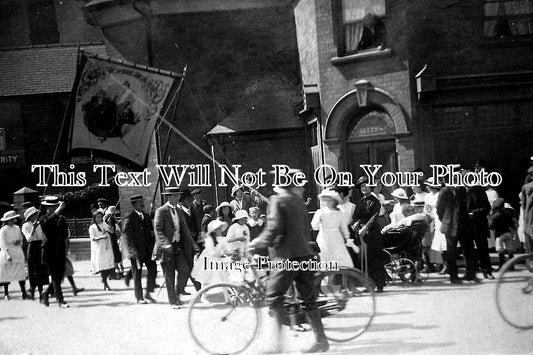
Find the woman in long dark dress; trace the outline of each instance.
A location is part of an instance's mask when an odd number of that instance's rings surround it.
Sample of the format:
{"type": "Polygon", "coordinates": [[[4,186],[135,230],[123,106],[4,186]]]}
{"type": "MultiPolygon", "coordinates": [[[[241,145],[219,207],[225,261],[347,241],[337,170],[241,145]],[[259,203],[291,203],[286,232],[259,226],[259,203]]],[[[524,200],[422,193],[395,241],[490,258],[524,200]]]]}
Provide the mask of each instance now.
{"type": "Polygon", "coordinates": [[[358,221],[360,226],[359,235],[363,240],[366,246],[366,255],[368,262],[368,275],[375,282],[377,292],[382,292],[385,285],[385,273],[383,260],[383,241],[379,224],[377,220],[381,206],[380,201],[372,193],[372,188],[368,186],[368,179],[365,177],[360,177],[356,184],[360,189],[363,195],[361,201],[357,206],[355,212],[355,221],[358,221]]]}
{"type": "Polygon", "coordinates": [[[33,300],[36,287],[39,293],[39,297],[41,297],[43,290],[43,285],[49,284],[48,275],[48,271],[42,260],[42,249],[43,245],[46,241],[46,238],[39,223],[37,222],[39,211],[36,207],[30,207],[24,212],[25,222],[22,227],[22,231],[28,243],[27,257],[28,261],[28,275],[30,286],[30,293],[29,298],[33,300]]]}

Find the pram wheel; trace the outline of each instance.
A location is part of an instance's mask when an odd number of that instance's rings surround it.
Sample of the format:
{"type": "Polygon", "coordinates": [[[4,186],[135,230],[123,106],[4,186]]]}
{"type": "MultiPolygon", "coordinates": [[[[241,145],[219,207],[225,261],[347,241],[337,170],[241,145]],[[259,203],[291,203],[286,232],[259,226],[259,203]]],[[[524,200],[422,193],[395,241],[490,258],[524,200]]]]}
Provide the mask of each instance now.
{"type": "Polygon", "coordinates": [[[384,266],[388,277],[391,284],[398,282],[405,283],[414,283],[420,281],[419,275],[414,262],[409,259],[405,258],[397,258],[391,257],[391,260],[384,266]]]}

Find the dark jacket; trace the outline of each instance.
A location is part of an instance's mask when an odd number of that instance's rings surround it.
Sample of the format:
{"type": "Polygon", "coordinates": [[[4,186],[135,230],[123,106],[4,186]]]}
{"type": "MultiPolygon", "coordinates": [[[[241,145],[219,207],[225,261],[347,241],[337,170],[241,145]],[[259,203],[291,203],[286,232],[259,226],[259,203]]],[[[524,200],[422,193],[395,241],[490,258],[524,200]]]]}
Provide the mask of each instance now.
{"type": "Polygon", "coordinates": [[[125,218],[123,232],[125,236],[130,259],[149,260],[151,259],[155,241],[152,223],[147,213],[143,212],[144,220],[139,216],[137,212],[134,210],[125,218]]]}
{"type": "Polygon", "coordinates": [[[467,209],[467,204],[466,189],[463,187],[458,187],[446,186],[440,191],[436,207],[438,216],[441,221],[441,232],[446,235],[454,237],[464,233],[468,233],[470,224],[467,209]]]}
{"type": "Polygon", "coordinates": [[[308,218],[307,207],[300,198],[286,190],[283,190],[270,198],[267,210],[267,224],[265,228],[255,240],[259,245],[264,244],[270,247],[269,251],[273,260],[280,260],[314,255],[310,245],[311,240],[310,227],[310,223],[308,218]]]}
{"type": "Polygon", "coordinates": [[[514,222],[512,218],[509,214],[504,211],[499,210],[501,211],[497,211],[490,216],[490,229],[495,230],[495,237],[497,238],[506,233],[511,231],[515,226],[514,222]]]}
{"type": "Polygon", "coordinates": [[[480,186],[475,186],[468,189],[467,194],[467,212],[473,214],[470,218],[474,231],[478,236],[488,238],[490,237],[487,217],[490,212],[491,207],[489,202],[484,188],[480,186]]]}
{"type": "Polygon", "coordinates": [[[197,225],[195,230],[197,230],[199,234],[202,230],[202,228],[201,223],[204,216],[204,212],[203,209],[206,204],[207,204],[206,201],[202,200],[201,199],[198,203],[196,200],[193,200],[191,208],[191,212],[197,225]]]}
{"type": "MultiPolygon", "coordinates": [[[[155,243],[153,253],[153,258],[162,262],[169,262],[173,260],[174,252],[172,243],[175,229],[171,211],[169,206],[165,204],[157,209],[155,212],[154,223],[155,243]]],[[[180,227],[180,240],[179,244],[185,258],[192,259],[193,255],[193,249],[194,241],[187,225],[183,211],[179,207],[176,208],[178,215],[180,227]]]]}
{"type": "Polygon", "coordinates": [[[48,241],[43,246],[43,261],[48,267],[50,274],[59,277],[63,277],[65,268],[66,256],[66,247],[68,236],[68,227],[64,217],[53,214],[50,216],[45,218],[41,223],[41,227],[48,241]]]}

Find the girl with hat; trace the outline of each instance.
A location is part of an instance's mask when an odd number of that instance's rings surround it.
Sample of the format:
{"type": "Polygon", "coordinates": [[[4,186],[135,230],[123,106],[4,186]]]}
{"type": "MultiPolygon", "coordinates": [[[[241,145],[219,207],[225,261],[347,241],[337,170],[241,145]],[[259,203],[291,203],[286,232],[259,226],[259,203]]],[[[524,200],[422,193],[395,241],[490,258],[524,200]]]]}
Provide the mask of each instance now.
{"type": "Polygon", "coordinates": [[[37,287],[40,297],[42,293],[44,285],[49,283],[48,276],[48,271],[42,260],[42,245],[47,241],[41,226],[37,221],[39,213],[38,209],[34,207],[30,207],[24,211],[25,222],[22,226],[22,232],[28,243],[27,257],[28,261],[28,274],[30,285],[30,299],[34,298],[35,287],[36,289],[37,287]]]}
{"type": "Polygon", "coordinates": [[[100,273],[102,281],[104,285],[104,291],[111,291],[107,281],[108,278],[114,270],[115,266],[113,251],[110,239],[109,228],[107,224],[103,221],[104,211],[105,210],[99,209],[93,214],[93,224],[90,225],[89,230],[89,234],[91,242],[91,271],[94,273],[100,273]]]}
{"type": "Polygon", "coordinates": [[[391,223],[396,224],[402,219],[406,217],[401,211],[409,206],[410,206],[410,202],[406,192],[403,188],[396,188],[390,195],[395,199],[396,203],[393,208],[393,210],[390,215],[391,223]]]}
{"type": "MultiPolygon", "coordinates": [[[[205,248],[199,256],[190,275],[202,284],[202,288],[211,284],[229,281],[228,280],[228,274],[226,270],[219,265],[225,260],[225,256],[228,252],[226,239],[222,234],[228,227],[228,223],[218,220],[213,220],[208,224],[205,242],[205,248]]],[[[201,303],[209,303],[204,293],[201,299],[201,303]]]]}
{"type": "Polygon", "coordinates": [[[320,257],[321,261],[330,262],[337,262],[339,266],[352,267],[354,266],[349,253],[345,245],[351,240],[343,212],[337,207],[341,200],[339,194],[332,190],[327,189],[318,195],[323,207],[316,211],[311,223],[312,228],[319,231],[316,241],[320,249],[320,257]]]}
{"type": "Polygon", "coordinates": [[[240,210],[235,213],[235,217],[233,219],[234,223],[230,226],[226,235],[229,246],[232,251],[234,260],[241,260],[245,255],[248,243],[250,242],[250,233],[247,223],[249,216],[246,210],[240,210]]]}
{"type": "Polygon", "coordinates": [[[28,298],[25,288],[25,283],[26,275],[24,254],[22,248],[22,234],[19,226],[15,225],[15,220],[20,216],[14,211],[7,211],[0,220],[4,224],[0,231],[0,283],[4,284],[4,299],[9,301],[9,283],[13,281],[18,281],[21,289],[23,300],[28,298]]]}
{"type": "MultiPolygon", "coordinates": [[[[231,225],[233,221],[234,213],[233,215],[232,209],[229,202],[225,201],[223,201],[216,209],[216,211],[218,215],[218,219],[221,221],[225,222],[229,225],[231,225]]],[[[227,230],[223,232],[224,237],[227,233],[227,230]]]]}

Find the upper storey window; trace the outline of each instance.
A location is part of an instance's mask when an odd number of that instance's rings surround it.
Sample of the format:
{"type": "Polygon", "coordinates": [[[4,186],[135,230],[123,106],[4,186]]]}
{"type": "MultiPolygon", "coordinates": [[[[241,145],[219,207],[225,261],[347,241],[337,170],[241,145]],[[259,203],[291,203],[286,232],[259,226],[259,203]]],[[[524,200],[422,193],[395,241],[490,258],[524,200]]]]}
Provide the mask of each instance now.
{"type": "Polygon", "coordinates": [[[356,53],[363,50],[380,49],[384,47],[385,43],[385,0],[334,0],[333,4],[336,21],[337,43],[339,51],[339,55],[347,55],[356,53]]]}
{"type": "Polygon", "coordinates": [[[510,1],[500,0],[485,0],[484,7],[484,14],[485,18],[484,29],[484,33],[486,37],[498,37],[533,35],[533,0],[514,0],[510,1]]]}

